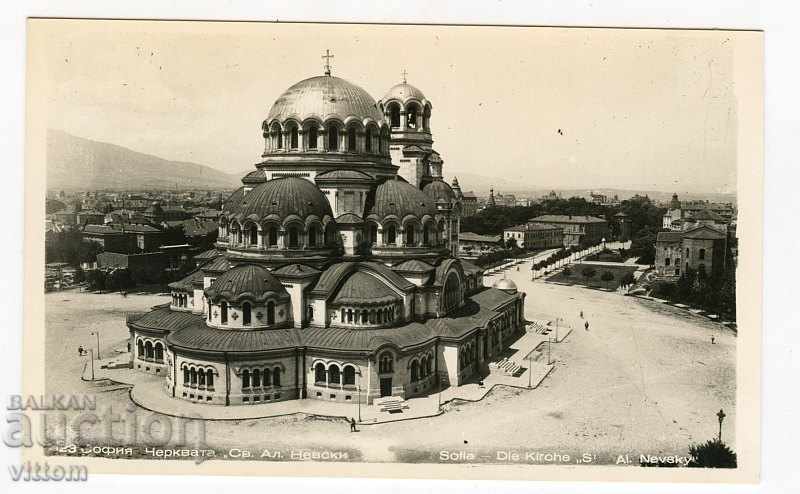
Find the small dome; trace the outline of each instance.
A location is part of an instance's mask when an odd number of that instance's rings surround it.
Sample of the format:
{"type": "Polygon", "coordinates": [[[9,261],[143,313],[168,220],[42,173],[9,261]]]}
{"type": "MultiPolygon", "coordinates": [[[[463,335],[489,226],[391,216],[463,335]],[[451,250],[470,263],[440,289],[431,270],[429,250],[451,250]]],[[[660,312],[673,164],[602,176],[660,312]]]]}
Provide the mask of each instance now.
{"type": "Polygon", "coordinates": [[[494,284],[494,288],[505,291],[509,293],[516,293],[518,290],[517,285],[513,281],[509,279],[504,278],[499,280],[494,284]]]}
{"type": "Polygon", "coordinates": [[[435,200],[442,200],[449,203],[456,198],[455,194],[450,185],[441,180],[434,180],[423,187],[423,192],[435,200]]]}
{"type": "Polygon", "coordinates": [[[376,188],[372,207],[368,213],[382,218],[391,215],[396,215],[400,220],[408,215],[414,215],[420,218],[426,215],[434,216],[437,212],[434,199],[402,179],[390,179],[385,181],[376,188]]]}
{"type": "Polygon", "coordinates": [[[421,90],[405,82],[396,85],[391,88],[382,99],[383,102],[387,102],[390,100],[398,100],[404,103],[409,100],[415,99],[421,102],[428,102],[421,90]]]}
{"type": "Polygon", "coordinates": [[[269,112],[266,121],[270,123],[274,120],[283,121],[289,118],[293,118],[302,121],[308,118],[316,118],[323,121],[331,117],[338,118],[343,122],[350,117],[354,117],[363,122],[367,117],[379,123],[383,122],[383,115],[379,110],[374,99],[362,88],[341,78],[326,75],[311,78],[301,81],[287,89],[275,102],[269,112]]]}
{"type": "Polygon", "coordinates": [[[266,176],[263,170],[258,169],[250,172],[241,179],[242,183],[246,185],[258,184],[263,183],[267,181],[266,176]]]}
{"type": "Polygon", "coordinates": [[[234,267],[219,276],[209,288],[205,290],[205,294],[213,301],[224,299],[229,302],[237,303],[245,299],[255,302],[262,302],[269,298],[289,298],[288,293],[277,278],[270,273],[267,269],[257,265],[247,264],[234,267]]]}
{"type": "Polygon", "coordinates": [[[329,202],[315,184],[305,179],[297,177],[284,177],[271,180],[261,184],[245,195],[237,203],[229,199],[232,207],[228,211],[227,202],[225,211],[229,217],[240,219],[253,215],[259,220],[271,215],[277,215],[281,220],[292,214],[304,219],[311,215],[316,215],[321,219],[326,216],[333,217],[329,202]]]}

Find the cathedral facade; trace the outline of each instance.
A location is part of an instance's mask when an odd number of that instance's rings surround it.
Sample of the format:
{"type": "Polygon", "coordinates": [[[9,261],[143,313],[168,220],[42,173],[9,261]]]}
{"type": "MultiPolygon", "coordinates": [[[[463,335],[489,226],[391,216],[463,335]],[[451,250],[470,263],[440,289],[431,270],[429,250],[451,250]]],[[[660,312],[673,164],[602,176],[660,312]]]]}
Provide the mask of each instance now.
{"type": "Polygon", "coordinates": [[[434,149],[430,123],[433,106],[420,90],[403,80],[376,102],[365,90],[326,71],[324,75],[303,80],[287,89],[273,104],[260,128],[265,147],[260,161],[223,205],[216,248],[197,257],[199,267],[184,279],[170,285],[173,300],[146,313],[128,317],[133,369],[164,376],[164,390],[169,396],[195,402],[224,405],[244,405],[303,398],[368,403],[383,396],[410,398],[480,378],[524,327],[524,295],[507,279],[490,288],[483,287],[483,270],[457,257],[461,194],[455,179],[452,186],[443,179],[443,159],[434,149]]]}

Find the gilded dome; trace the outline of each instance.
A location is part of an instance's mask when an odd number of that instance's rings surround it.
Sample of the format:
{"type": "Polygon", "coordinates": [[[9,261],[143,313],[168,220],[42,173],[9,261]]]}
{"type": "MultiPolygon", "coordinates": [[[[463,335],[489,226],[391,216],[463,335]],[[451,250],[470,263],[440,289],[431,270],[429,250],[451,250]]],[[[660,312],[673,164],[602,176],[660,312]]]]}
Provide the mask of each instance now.
{"type": "Polygon", "coordinates": [[[423,187],[423,192],[435,201],[439,200],[443,200],[449,203],[456,199],[455,194],[450,185],[442,180],[434,180],[423,187]]]}
{"type": "Polygon", "coordinates": [[[254,264],[238,265],[217,277],[209,288],[205,290],[205,294],[213,301],[223,299],[229,302],[238,303],[243,300],[249,300],[253,302],[263,302],[269,298],[287,299],[289,295],[278,279],[265,268],[254,264]]]}
{"type": "Polygon", "coordinates": [[[504,278],[499,280],[494,284],[494,288],[505,291],[509,293],[516,293],[518,289],[514,281],[504,278]]]}
{"type": "Polygon", "coordinates": [[[316,185],[305,179],[297,177],[284,177],[267,181],[258,185],[236,202],[231,201],[231,209],[226,208],[225,212],[229,218],[243,219],[250,217],[257,220],[261,220],[271,215],[275,215],[282,220],[292,214],[304,219],[315,214],[321,221],[325,216],[333,217],[329,202],[316,185]]]}
{"type": "Polygon", "coordinates": [[[308,118],[314,118],[324,121],[330,118],[336,118],[344,122],[349,118],[353,117],[362,122],[368,118],[379,123],[383,121],[383,115],[379,110],[374,99],[362,88],[348,81],[337,77],[325,75],[311,78],[301,81],[287,89],[274,103],[267,116],[266,122],[281,121],[292,118],[301,122],[308,118]]]}
{"type": "Polygon", "coordinates": [[[393,215],[402,220],[406,215],[413,215],[421,218],[426,215],[434,216],[437,212],[435,205],[435,200],[404,180],[399,178],[397,179],[388,179],[378,186],[375,191],[372,206],[369,210],[369,215],[374,215],[381,219],[387,216],[393,215]]]}
{"type": "Polygon", "coordinates": [[[382,99],[383,102],[387,102],[391,100],[397,100],[404,103],[409,100],[414,99],[422,103],[427,103],[427,99],[421,90],[405,82],[396,85],[391,88],[382,99]]]}

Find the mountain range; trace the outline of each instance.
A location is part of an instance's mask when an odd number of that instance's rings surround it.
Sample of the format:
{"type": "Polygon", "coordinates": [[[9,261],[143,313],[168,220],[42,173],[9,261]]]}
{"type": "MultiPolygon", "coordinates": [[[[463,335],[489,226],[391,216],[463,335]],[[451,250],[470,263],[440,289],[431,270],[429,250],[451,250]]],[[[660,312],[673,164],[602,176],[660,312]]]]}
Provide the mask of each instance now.
{"type": "Polygon", "coordinates": [[[201,164],[166,160],[159,157],[142,153],[117,145],[78,137],[59,130],[50,129],[47,133],[47,188],[51,190],[99,190],[110,189],[114,190],[175,189],[226,189],[240,186],[241,175],[229,174],[201,164]]]}

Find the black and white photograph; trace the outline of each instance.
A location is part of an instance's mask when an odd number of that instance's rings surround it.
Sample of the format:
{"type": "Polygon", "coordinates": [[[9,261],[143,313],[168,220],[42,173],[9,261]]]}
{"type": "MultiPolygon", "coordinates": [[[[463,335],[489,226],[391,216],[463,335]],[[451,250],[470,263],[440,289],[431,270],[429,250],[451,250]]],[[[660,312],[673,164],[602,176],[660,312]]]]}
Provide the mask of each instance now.
{"type": "MultiPolygon", "coordinates": [[[[762,33],[753,31],[440,25],[57,19],[28,20],[26,177],[26,232],[41,248],[25,250],[27,282],[33,285],[25,307],[37,307],[25,339],[25,392],[8,401],[20,410],[40,412],[33,427],[39,460],[61,465],[89,465],[88,472],[397,477],[403,478],[610,479],[737,482],[757,479],[761,320],[762,33]]],[[[77,467],[62,467],[66,475],[86,475],[77,467]]]]}

